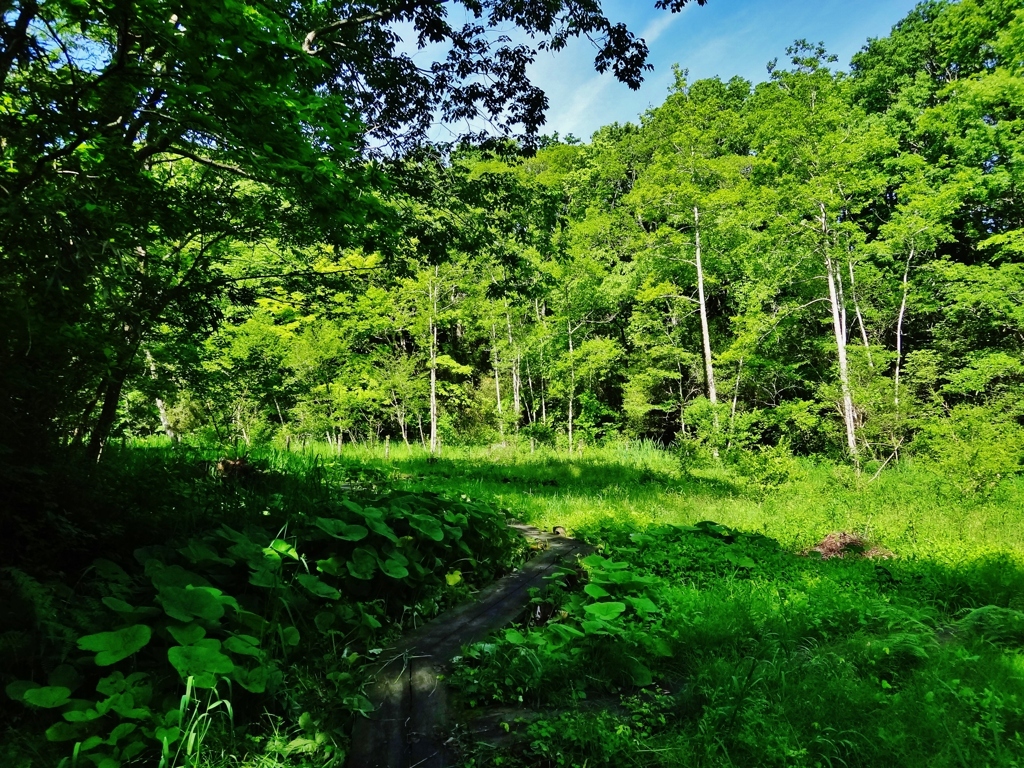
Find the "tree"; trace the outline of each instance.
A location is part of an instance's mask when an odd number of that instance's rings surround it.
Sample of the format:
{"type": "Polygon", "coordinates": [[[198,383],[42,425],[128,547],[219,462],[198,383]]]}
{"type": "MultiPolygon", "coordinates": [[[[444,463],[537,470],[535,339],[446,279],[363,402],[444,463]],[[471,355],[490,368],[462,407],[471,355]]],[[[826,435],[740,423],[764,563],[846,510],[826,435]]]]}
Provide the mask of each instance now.
{"type": "MultiPolygon", "coordinates": [[[[114,421],[120,397],[140,350],[162,322],[196,329],[216,322],[213,298],[227,286],[215,266],[242,245],[275,240],[284,247],[393,242],[394,223],[381,201],[379,168],[362,159],[402,151],[421,141],[436,112],[445,120],[484,119],[504,130],[523,129],[528,144],[543,119],[545,100],[524,74],[536,51],[492,33],[495,26],[510,22],[541,39],[539,46],[558,50],[573,36],[587,35],[597,42],[596,67],[637,88],[645,68],[645,43],[605,16],[597,3],[574,0],[524,6],[511,0],[451,3],[464,9],[470,20],[458,28],[449,21],[447,4],[415,0],[389,2],[267,3],[256,5],[237,0],[175,6],[147,0],[82,3],[66,0],[17,0],[4,10],[0,62],[0,164],[5,176],[0,195],[0,289],[9,300],[0,318],[5,340],[0,356],[5,435],[24,449],[49,447],[70,432],[97,457],[114,421]],[[418,47],[447,42],[448,54],[421,71],[399,47],[398,24],[412,24],[418,47]]],[[[676,12],[685,0],[657,3],[676,12]]]]}

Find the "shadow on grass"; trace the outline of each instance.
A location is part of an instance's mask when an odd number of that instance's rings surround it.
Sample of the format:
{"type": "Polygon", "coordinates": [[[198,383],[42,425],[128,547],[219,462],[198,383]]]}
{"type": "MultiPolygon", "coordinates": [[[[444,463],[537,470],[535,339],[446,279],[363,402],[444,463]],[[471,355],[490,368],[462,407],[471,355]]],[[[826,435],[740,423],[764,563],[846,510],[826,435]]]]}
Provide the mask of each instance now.
{"type": "MultiPolygon", "coordinates": [[[[424,456],[399,456],[386,461],[375,459],[365,462],[365,466],[391,469],[399,481],[425,483],[437,480],[443,485],[471,482],[483,484],[497,490],[505,486],[536,495],[553,496],[572,494],[584,496],[610,492],[626,494],[651,489],[708,495],[719,498],[733,498],[743,495],[743,487],[724,478],[706,477],[638,464],[624,463],[616,459],[586,458],[575,459],[550,457],[540,460],[497,457],[441,457],[433,461],[424,456]]],[[[338,458],[346,464],[354,459],[338,458]]]]}

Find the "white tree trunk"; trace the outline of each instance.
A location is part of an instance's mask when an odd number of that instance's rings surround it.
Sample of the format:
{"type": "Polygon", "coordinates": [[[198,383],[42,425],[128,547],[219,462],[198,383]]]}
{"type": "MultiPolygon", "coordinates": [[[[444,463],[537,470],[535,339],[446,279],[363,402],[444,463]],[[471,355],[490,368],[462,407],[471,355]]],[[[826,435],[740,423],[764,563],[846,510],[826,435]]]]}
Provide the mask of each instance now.
{"type": "Polygon", "coordinates": [[[837,353],[842,399],[842,412],[845,426],[848,448],[852,457],[858,454],[856,438],[854,410],[849,378],[843,317],[845,313],[838,290],[835,263],[826,252],[825,259],[826,273],[837,353]]]}
{"type": "MultiPolygon", "coordinates": [[[[166,435],[172,440],[179,439],[174,431],[169,420],[165,403],[161,398],[156,397],[155,401],[162,427],[166,435]]],[[[156,382],[158,378],[154,359],[150,351],[146,348],[145,353],[147,360],[151,378],[156,382]]]]}
{"type": "MultiPolygon", "coordinates": [[[[712,405],[717,405],[717,393],[715,384],[708,318],[705,297],[699,222],[699,209],[695,206],[693,210],[694,214],[695,234],[695,260],[697,273],[699,306],[701,323],[703,353],[704,359],[708,398],[712,405]]],[[[717,411],[714,419],[717,426],[717,411]]]]}
{"type": "MultiPolygon", "coordinates": [[[[518,431],[522,411],[521,394],[521,355],[517,350],[513,356],[511,371],[511,375],[513,395],[513,411],[516,417],[516,431],[518,431]]],[[[507,323],[509,347],[510,351],[516,349],[513,336],[510,315],[507,311],[506,318],[507,323]]]]}
{"type": "Polygon", "coordinates": [[[911,247],[905,267],[902,283],[902,296],[896,331],[896,359],[894,377],[894,405],[899,406],[899,391],[902,354],[902,345],[903,325],[908,297],[909,283],[909,271],[915,248],[911,247]]]}
{"type": "Polygon", "coordinates": [[[496,339],[496,328],[492,322],[492,348],[493,368],[495,384],[496,400],[496,405],[498,416],[499,433],[504,440],[504,427],[503,408],[501,395],[499,361],[499,356],[496,339]]]}
{"type": "Polygon", "coordinates": [[[821,244],[823,251],[837,353],[842,400],[842,411],[846,433],[848,449],[852,457],[857,457],[858,453],[856,438],[855,414],[850,383],[847,357],[846,312],[841,293],[841,284],[837,266],[830,255],[828,237],[829,233],[826,209],[824,203],[819,203],[822,240],[821,244]]]}
{"type": "Polygon", "coordinates": [[[865,349],[867,357],[867,361],[870,368],[874,368],[873,362],[871,354],[869,340],[866,332],[866,328],[859,305],[859,301],[857,297],[854,278],[854,269],[852,259],[848,259],[849,272],[851,292],[854,302],[855,314],[860,328],[863,345],[865,349]]]}
{"type": "Polygon", "coordinates": [[[571,323],[567,321],[570,370],[570,386],[568,404],[568,446],[569,454],[572,455],[574,446],[574,408],[575,386],[576,381],[575,374],[573,334],[571,323]]]}
{"type": "Polygon", "coordinates": [[[436,361],[437,357],[437,328],[432,319],[430,326],[431,337],[430,344],[430,443],[429,448],[431,456],[437,455],[437,429],[438,415],[436,381],[437,377],[436,361]]]}

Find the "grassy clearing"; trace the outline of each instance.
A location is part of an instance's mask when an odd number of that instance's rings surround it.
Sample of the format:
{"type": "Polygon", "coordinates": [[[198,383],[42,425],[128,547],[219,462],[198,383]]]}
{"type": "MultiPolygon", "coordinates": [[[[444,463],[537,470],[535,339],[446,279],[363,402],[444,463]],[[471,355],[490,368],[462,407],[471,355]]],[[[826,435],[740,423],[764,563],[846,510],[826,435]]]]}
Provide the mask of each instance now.
{"type": "Polygon", "coordinates": [[[924,466],[905,464],[884,471],[873,481],[867,471],[859,476],[850,468],[823,462],[788,460],[781,469],[769,473],[758,467],[727,467],[709,460],[684,462],[676,454],[642,443],[588,451],[573,457],[547,449],[481,448],[449,449],[434,463],[421,448],[393,447],[386,461],[381,448],[346,446],[339,456],[325,449],[320,454],[327,466],[371,466],[404,487],[463,493],[506,508],[525,521],[547,529],[557,524],[584,535],[606,528],[686,525],[709,519],[747,532],[761,532],[795,551],[808,548],[832,530],[854,531],[904,557],[956,564],[995,553],[1024,559],[1024,477],[1005,480],[984,496],[964,496],[953,483],[924,466]]]}
{"type": "MultiPolygon", "coordinates": [[[[64,710],[77,711],[115,684],[75,644],[84,635],[147,623],[154,639],[119,666],[149,675],[155,694],[134,691],[141,726],[116,744],[92,746],[127,765],[152,756],[158,728],[200,733],[195,754],[167,761],[198,766],[341,766],[352,715],[366,705],[359,692],[365,655],[392,634],[421,622],[510,565],[510,543],[494,536],[492,506],[546,529],[560,524],[599,547],[597,554],[561,578],[523,622],[468,650],[451,681],[466,720],[499,704],[540,714],[528,724],[507,723],[518,738],[499,751],[461,734],[465,766],[882,766],[1017,766],[1024,754],[1024,481],[1003,478],[984,495],[966,496],[954,477],[909,464],[872,476],[770,452],[731,456],[729,462],[677,455],[642,443],[591,450],[580,456],[506,448],[449,449],[434,462],[421,449],[315,446],[301,453],[254,449],[248,459],[260,471],[233,480],[216,476],[217,451],[148,443],[115,451],[87,486],[75,483],[73,467],[61,482],[46,482],[48,508],[73,510],[60,552],[25,523],[19,567],[3,571],[3,682],[30,680],[54,690],[74,679],[73,700],[47,709],[7,701],[3,762],[21,768],[56,764],[74,742],[46,744],[41,735],[64,710]],[[211,650],[204,662],[233,676],[232,717],[225,717],[228,685],[193,689],[187,726],[173,723],[182,681],[166,661],[190,641],[211,650]],[[222,614],[170,604],[167,589],[178,568],[208,580],[246,610],[222,614]],[[889,560],[819,559],[798,554],[838,529],[850,531],[894,554],[889,560]],[[419,513],[460,515],[442,535],[419,513]],[[376,566],[354,550],[374,546],[376,566]],[[245,535],[232,538],[216,531],[224,523],[245,535]],[[471,542],[475,557],[458,550],[457,541],[471,542]],[[243,636],[259,639],[252,648],[237,645],[243,636]],[[373,572],[352,572],[360,557],[373,572]],[[346,540],[361,525],[367,538],[346,540]]],[[[120,721],[110,713],[75,729],[111,738],[120,721]]]]}
{"type": "Polygon", "coordinates": [[[500,751],[465,739],[464,765],[925,766],[1021,765],[1024,758],[1024,551],[1024,483],[1005,479],[984,496],[964,496],[953,479],[912,464],[889,470],[872,479],[842,467],[775,457],[748,457],[735,465],[689,461],[645,445],[592,451],[580,457],[496,449],[452,451],[435,463],[418,451],[393,450],[387,462],[378,452],[350,448],[333,462],[376,466],[410,488],[442,488],[492,502],[543,528],[561,524],[599,546],[599,553],[542,601],[532,619],[468,650],[453,682],[469,718],[495,704],[541,711],[540,719],[517,727],[519,740],[500,751]],[[797,555],[838,529],[853,532],[893,553],[888,559],[867,560],[853,555],[828,561],[797,555]],[[708,519],[722,526],[693,526],[708,519]]]}

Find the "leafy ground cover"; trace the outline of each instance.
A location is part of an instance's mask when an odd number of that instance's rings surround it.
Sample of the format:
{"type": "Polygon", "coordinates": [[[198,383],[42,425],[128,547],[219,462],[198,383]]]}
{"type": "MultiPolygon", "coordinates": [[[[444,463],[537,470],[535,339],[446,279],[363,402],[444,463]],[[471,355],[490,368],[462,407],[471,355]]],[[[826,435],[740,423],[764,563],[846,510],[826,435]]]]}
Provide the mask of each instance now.
{"type": "Polygon", "coordinates": [[[361,692],[366,665],[388,638],[432,616],[515,565],[521,546],[504,528],[509,515],[549,529],[559,524],[598,547],[596,553],[561,574],[519,623],[466,650],[450,681],[463,721],[501,708],[510,737],[499,750],[457,730],[464,766],[731,765],[1020,765],[1024,749],[1024,542],[1020,534],[1024,482],[1004,477],[971,494],[952,470],[905,463],[874,475],[773,450],[708,456],[632,442],[576,455],[511,447],[446,449],[439,460],[418,449],[321,446],[303,453],[262,450],[240,464],[218,464],[218,452],[150,444],[115,449],[88,482],[74,473],[46,479],[48,510],[78,510],[65,518],[62,547],[36,539],[30,520],[16,534],[21,554],[0,572],[5,730],[0,755],[8,765],[315,766],[342,765],[350,723],[368,705],[361,692]],[[811,551],[828,533],[850,533],[862,546],[830,560],[811,551]]]}
{"type": "Polygon", "coordinates": [[[0,752],[4,765],[182,766],[240,764],[342,765],[351,719],[371,707],[362,692],[364,669],[387,639],[425,620],[512,567],[521,547],[500,511],[465,498],[388,488],[373,468],[326,466],[317,456],[270,452],[243,460],[217,461],[218,453],[177,447],[138,447],[119,450],[98,474],[76,476],[83,483],[69,493],[72,471],[52,488],[52,504],[63,512],[65,541],[35,542],[33,526],[17,532],[25,546],[22,557],[0,571],[3,710],[7,726],[0,752]]]}
{"type": "Polygon", "coordinates": [[[542,715],[518,726],[511,712],[505,725],[520,737],[499,751],[465,737],[464,765],[939,766],[1020,765],[1024,756],[1024,542],[1020,534],[1022,486],[1019,480],[1001,481],[986,495],[965,496],[955,477],[908,464],[872,479],[837,466],[799,462],[779,453],[743,455],[731,464],[680,458],[650,446],[634,445],[574,457],[483,449],[459,452],[435,463],[397,453],[390,466],[407,485],[455,488],[515,510],[535,525],[563,525],[600,548],[517,625],[466,651],[452,682],[468,712],[511,706],[542,715]],[[869,559],[856,550],[825,560],[809,549],[834,531],[848,531],[879,550],[869,559]]]}

